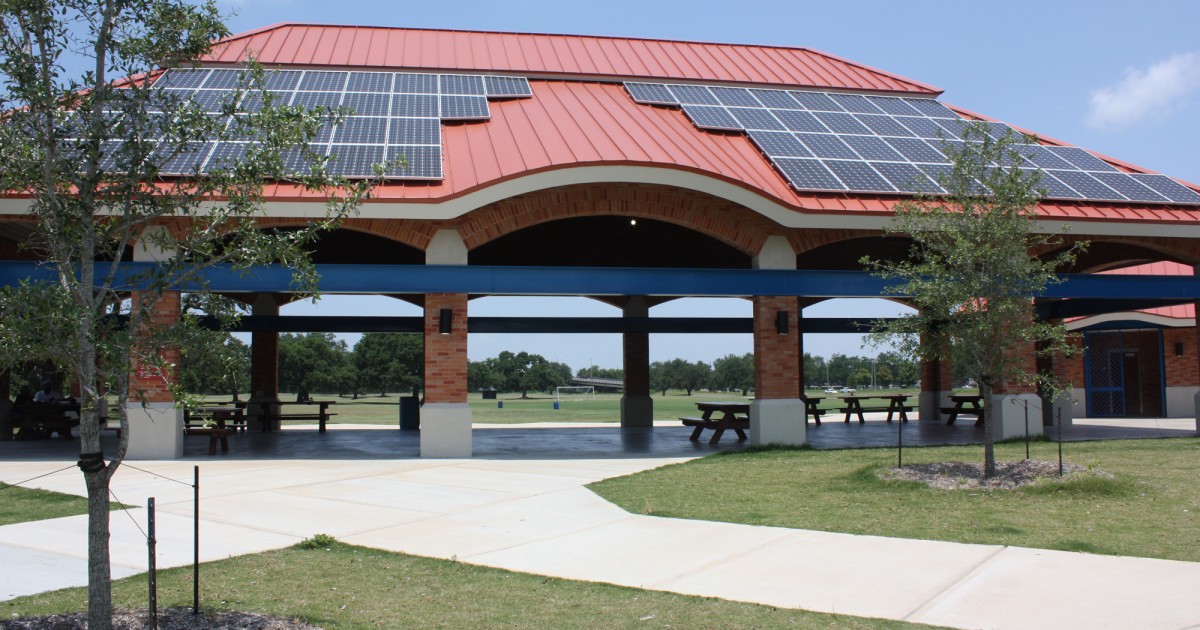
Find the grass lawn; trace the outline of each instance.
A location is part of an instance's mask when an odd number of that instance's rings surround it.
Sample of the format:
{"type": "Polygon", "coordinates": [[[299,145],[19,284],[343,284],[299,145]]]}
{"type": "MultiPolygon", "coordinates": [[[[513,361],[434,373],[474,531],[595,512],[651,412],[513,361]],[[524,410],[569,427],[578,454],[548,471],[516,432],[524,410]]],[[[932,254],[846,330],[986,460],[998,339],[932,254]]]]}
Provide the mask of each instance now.
{"type": "MultiPolygon", "coordinates": [[[[896,466],[894,448],[830,451],[773,449],[721,454],[590,485],[595,492],[631,512],[683,518],[898,537],[1019,546],[1200,562],[1200,438],[1079,442],[1064,444],[1064,460],[1113,473],[1115,480],[1056,483],[1014,491],[939,491],[910,482],[878,480],[875,469],[896,466]]],[[[982,446],[905,448],[905,463],[952,461],[983,461],[982,446]]],[[[1024,444],[998,444],[997,459],[1012,461],[1024,458],[1024,444]]],[[[1057,461],[1056,443],[1033,443],[1033,458],[1057,461]]]]}
{"type": "MultiPolygon", "coordinates": [[[[699,628],[768,627],[851,629],[928,627],[900,622],[832,615],[538,576],[441,560],[416,557],[335,543],[323,549],[292,548],[207,563],[201,569],[201,602],[205,609],[232,609],[300,619],[328,628],[699,628]]],[[[40,616],[85,609],[86,589],[72,588],[3,602],[3,616],[40,616]]],[[[190,566],[158,572],[159,607],[191,606],[192,588],[190,566]]],[[[141,575],[114,582],[114,603],[121,608],[146,607],[146,577],[141,575]]]]}
{"type": "MultiPolygon", "coordinates": [[[[506,424],[544,422],[620,422],[620,393],[597,393],[594,400],[563,400],[558,410],[554,410],[554,395],[545,393],[531,393],[529,399],[521,399],[519,393],[502,393],[497,400],[483,400],[480,393],[476,392],[468,396],[474,422],[506,424]]],[[[336,414],[330,423],[397,425],[399,415],[399,394],[380,395],[374,392],[356,400],[329,395],[315,395],[316,399],[338,401],[329,409],[336,414]]],[[[671,390],[665,396],[658,392],[653,395],[655,419],[674,420],[682,416],[694,416],[698,413],[694,404],[698,401],[748,401],[740,392],[722,392],[694,391],[690,397],[683,391],[671,390]]],[[[820,390],[808,390],[807,395],[822,397],[821,408],[831,409],[842,404],[836,397],[823,394],[820,390]]],[[[228,400],[227,396],[216,395],[208,397],[210,404],[217,405],[228,400]]],[[[916,396],[915,390],[886,390],[890,394],[903,393],[916,396]]],[[[280,393],[280,400],[295,400],[295,394],[280,393]]]]}
{"type": "MultiPolygon", "coordinates": [[[[0,483],[0,525],[4,525],[78,515],[87,513],[87,498],[36,489],[31,489],[0,483]]],[[[126,506],[110,501],[110,509],[115,510],[122,509],[126,506]]]]}

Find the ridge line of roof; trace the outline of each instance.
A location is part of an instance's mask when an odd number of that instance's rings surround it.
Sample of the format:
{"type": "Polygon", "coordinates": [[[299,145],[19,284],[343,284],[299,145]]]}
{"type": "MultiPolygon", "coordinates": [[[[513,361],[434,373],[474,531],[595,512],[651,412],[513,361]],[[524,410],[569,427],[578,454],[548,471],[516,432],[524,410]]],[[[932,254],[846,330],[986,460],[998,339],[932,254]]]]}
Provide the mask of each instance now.
{"type": "Polygon", "coordinates": [[[280,22],[230,35],[215,42],[213,48],[274,30],[289,27],[321,28],[372,29],[400,31],[423,31],[427,32],[544,37],[561,37],[598,40],[618,40],[727,47],[734,48],[741,47],[763,49],[798,51],[819,56],[889,78],[938,95],[945,92],[941,88],[824,51],[805,46],[790,46],[763,44],[751,44],[627,36],[557,33],[546,33],[511,31],[490,31],[470,29],[448,29],[444,28],[334,24],[299,22],[280,22]]]}

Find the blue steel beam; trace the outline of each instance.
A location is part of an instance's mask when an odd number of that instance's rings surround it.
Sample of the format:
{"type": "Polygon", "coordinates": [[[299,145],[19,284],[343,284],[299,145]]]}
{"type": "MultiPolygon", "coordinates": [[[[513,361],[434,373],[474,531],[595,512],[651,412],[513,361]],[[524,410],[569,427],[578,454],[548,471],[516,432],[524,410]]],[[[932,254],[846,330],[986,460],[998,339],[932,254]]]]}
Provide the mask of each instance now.
{"type": "MultiPolygon", "coordinates": [[[[745,297],[758,295],[822,297],[880,297],[889,283],[862,271],[601,268],[401,265],[318,265],[321,278],[318,290],[324,293],[391,294],[414,294],[445,292],[491,295],[647,295],[677,297],[745,297]]],[[[1064,275],[1064,282],[1049,287],[1044,298],[1138,299],[1200,299],[1200,276],[1079,275],[1064,275]]],[[[291,270],[279,265],[259,266],[245,273],[226,266],[212,267],[199,274],[212,290],[231,293],[292,292],[291,270]]],[[[25,278],[52,281],[56,278],[50,267],[34,262],[0,262],[0,285],[11,285],[25,278]]],[[[137,289],[137,276],[145,274],[153,263],[124,263],[118,290],[137,289]]],[[[197,285],[179,285],[180,290],[194,289],[197,285]]]]}

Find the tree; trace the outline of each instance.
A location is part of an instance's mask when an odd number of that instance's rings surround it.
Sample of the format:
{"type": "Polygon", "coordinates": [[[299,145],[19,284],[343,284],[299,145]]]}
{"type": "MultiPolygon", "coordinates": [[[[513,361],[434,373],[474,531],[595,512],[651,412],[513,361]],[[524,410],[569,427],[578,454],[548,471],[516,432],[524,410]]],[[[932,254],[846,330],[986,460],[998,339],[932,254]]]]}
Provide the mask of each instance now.
{"type": "Polygon", "coordinates": [[[356,377],[356,389],[374,389],[383,394],[389,391],[407,391],[421,386],[423,380],[424,358],[424,340],[420,334],[380,333],[365,333],[355,345],[353,351],[353,361],[356,377]]]}
{"type": "MultiPolygon", "coordinates": [[[[1051,376],[1026,368],[1034,352],[1040,355],[1071,354],[1072,347],[1061,323],[1034,321],[1031,300],[1044,293],[1047,286],[1058,281],[1054,270],[1072,262],[1082,245],[1064,246],[1060,234],[1035,231],[1040,170],[1019,168],[1027,163],[1020,150],[1023,139],[1010,134],[997,140],[983,124],[969,124],[958,147],[946,142],[952,166],[937,182],[948,192],[943,197],[924,196],[898,205],[894,224],[887,232],[907,234],[913,241],[908,259],[897,261],[862,260],[881,277],[896,281],[887,291],[892,294],[909,296],[918,313],[875,325],[872,339],[878,343],[896,342],[901,351],[931,359],[948,358],[976,379],[987,402],[998,385],[1015,383],[1038,384],[1053,394],[1062,388],[1051,376]],[[1040,259],[1031,252],[1060,252],[1040,259]]],[[[985,450],[984,475],[995,475],[993,416],[996,405],[986,403],[984,415],[985,450]]]]}
{"type": "Polygon", "coordinates": [[[890,368],[886,365],[879,365],[876,370],[875,379],[877,386],[882,387],[891,385],[894,381],[894,376],[890,368]]]}
{"type": "Polygon", "coordinates": [[[619,380],[623,380],[623,369],[619,368],[604,368],[595,365],[588,367],[579,369],[576,375],[579,378],[597,378],[619,380]]]}
{"type": "Polygon", "coordinates": [[[700,362],[690,363],[683,359],[677,358],[662,364],[661,384],[664,391],[668,388],[684,389],[689,397],[692,391],[707,385],[711,371],[710,365],[700,362]]]}
{"type": "Polygon", "coordinates": [[[570,367],[564,364],[550,362],[540,355],[523,352],[515,353],[503,351],[497,357],[488,360],[489,367],[502,378],[501,390],[506,391],[520,391],[522,398],[527,398],[530,390],[547,391],[570,382],[572,373],[570,367]]]}
{"type": "MultiPolygon", "coordinates": [[[[1,367],[11,367],[23,357],[45,357],[62,367],[81,392],[80,463],[89,496],[88,627],[97,630],[111,626],[111,575],[109,559],[109,485],[128,449],[127,403],[141,394],[129,391],[131,369],[146,377],[157,375],[181,397],[176,372],[174,344],[196,338],[186,331],[192,320],[165,321],[158,306],[176,299],[174,289],[212,265],[224,263],[239,269],[270,262],[285,263],[294,270],[295,290],[302,294],[315,290],[315,271],[302,247],[319,231],[333,226],[368,193],[369,183],[349,185],[326,175],[324,161],[306,148],[329,113],[278,106],[263,88],[263,73],[252,68],[224,108],[232,114],[241,95],[253,90],[265,107],[234,118],[209,115],[192,101],[168,97],[150,81],[159,69],[187,64],[206,55],[215,40],[228,34],[212,1],[197,6],[183,0],[30,0],[4,3],[0,19],[0,110],[6,112],[0,130],[0,188],[29,202],[29,213],[39,226],[25,246],[55,274],[53,282],[27,281],[0,291],[0,337],[6,350],[1,367]],[[263,183],[290,181],[333,199],[324,217],[316,216],[306,228],[287,233],[258,230],[263,183]],[[200,139],[228,140],[234,137],[257,139],[236,162],[211,167],[204,176],[166,177],[171,162],[195,151],[200,139]],[[123,429],[117,451],[105,457],[100,448],[97,400],[105,392],[117,393],[116,413],[123,429]],[[127,262],[136,244],[158,254],[157,266],[136,268],[137,279],[126,278],[127,262]],[[295,178],[282,157],[289,151],[311,166],[309,175],[295,178]],[[75,60],[85,60],[89,69],[74,77],[65,68],[75,60]]],[[[203,284],[191,284],[188,291],[204,294],[203,284]]]]}
{"type": "Polygon", "coordinates": [[[754,384],[754,365],[752,352],[741,355],[727,355],[714,361],[710,383],[713,388],[729,391],[741,391],[743,397],[754,384]]]}
{"type": "Polygon", "coordinates": [[[849,387],[857,388],[866,386],[871,383],[871,375],[868,368],[860,368],[852,374],[847,382],[849,387]]]}
{"type": "Polygon", "coordinates": [[[494,369],[491,360],[485,361],[474,361],[468,362],[467,370],[468,376],[468,390],[475,391],[486,389],[502,389],[504,382],[503,375],[494,369]]]}

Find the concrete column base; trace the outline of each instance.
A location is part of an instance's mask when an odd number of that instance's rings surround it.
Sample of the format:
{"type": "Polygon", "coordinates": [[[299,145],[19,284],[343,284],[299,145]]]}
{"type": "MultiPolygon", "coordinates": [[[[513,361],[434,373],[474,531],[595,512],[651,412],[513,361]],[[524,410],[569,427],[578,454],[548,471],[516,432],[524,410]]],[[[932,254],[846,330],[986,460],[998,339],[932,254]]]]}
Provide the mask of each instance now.
{"type": "Polygon", "coordinates": [[[806,434],[807,425],[804,402],[798,399],[757,399],[751,402],[749,414],[750,426],[750,445],[778,445],[799,446],[807,443],[806,434]]]}
{"type": "Polygon", "coordinates": [[[1069,427],[1073,425],[1073,419],[1076,413],[1079,408],[1076,402],[1076,392],[1080,392],[1079,397],[1082,398],[1082,390],[1073,390],[1070,393],[1059,397],[1056,401],[1049,405],[1049,416],[1047,420],[1042,423],[1047,427],[1053,427],[1056,420],[1060,420],[1063,427],[1069,427]]]}
{"type": "Polygon", "coordinates": [[[943,407],[953,406],[953,402],[948,398],[953,392],[945,391],[941,392],[931,391],[920,391],[918,399],[918,420],[924,422],[929,422],[940,423],[944,418],[939,408],[943,407]]]}
{"type": "Polygon", "coordinates": [[[653,399],[650,395],[636,396],[625,395],[621,399],[621,428],[649,428],[653,426],[653,399]]]}
{"type": "Polygon", "coordinates": [[[1200,435],[1200,391],[1194,397],[1194,402],[1196,413],[1196,432],[1200,435]]]}
{"type": "Polygon", "coordinates": [[[259,394],[250,398],[245,411],[248,431],[257,432],[263,430],[263,425],[271,417],[269,430],[281,430],[281,423],[278,419],[279,406],[278,405],[279,399],[275,396],[270,397],[259,394]]]}
{"type": "Polygon", "coordinates": [[[1033,436],[1040,435],[1044,432],[1043,421],[1042,400],[1036,393],[1021,394],[993,395],[990,404],[994,406],[993,419],[993,438],[997,441],[1016,438],[1023,438],[1026,434],[1026,403],[1028,407],[1028,435],[1033,436]]]}
{"type": "Polygon", "coordinates": [[[1165,387],[1165,402],[1164,417],[1171,418],[1186,418],[1200,415],[1196,413],[1195,400],[1200,393],[1200,389],[1195,386],[1169,387],[1165,387]]]}
{"type": "Polygon", "coordinates": [[[129,423],[129,440],[126,458],[133,460],[166,459],[174,459],[183,457],[184,434],[183,409],[172,403],[148,403],[144,406],[136,403],[126,406],[126,413],[129,423]]]}
{"type": "Polygon", "coordinates": [[[431,403],[427,402],[421,409],[420,440],[420,452],[422,458],[470,458],[472,454],[472,412],[468,403],[431,403]]]}

